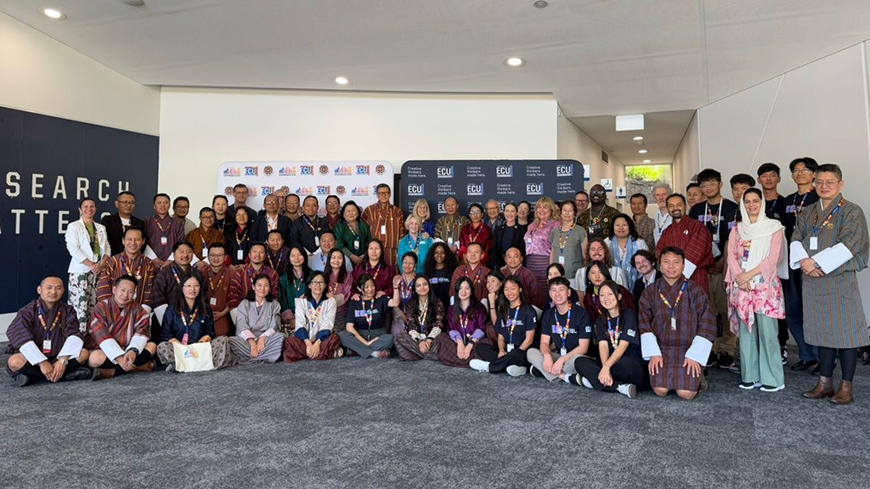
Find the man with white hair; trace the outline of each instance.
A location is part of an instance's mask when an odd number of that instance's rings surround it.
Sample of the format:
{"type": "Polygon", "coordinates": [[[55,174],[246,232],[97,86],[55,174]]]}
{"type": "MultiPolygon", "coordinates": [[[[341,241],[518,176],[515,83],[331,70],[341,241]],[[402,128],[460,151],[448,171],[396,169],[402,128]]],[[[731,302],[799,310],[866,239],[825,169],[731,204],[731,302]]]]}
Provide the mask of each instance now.
{"type": "Polygon", "coordinates": [[[665,184],[658,184],[653,190],[653,195],[656,203],[659,207],[658,211],[655,214],[655,221],[654,238],[656,244],[659,240],[663,232],[672,222],[672,218],[669,213],[667,207],[667,197],[672,193],[669,185],[665,184]]]}

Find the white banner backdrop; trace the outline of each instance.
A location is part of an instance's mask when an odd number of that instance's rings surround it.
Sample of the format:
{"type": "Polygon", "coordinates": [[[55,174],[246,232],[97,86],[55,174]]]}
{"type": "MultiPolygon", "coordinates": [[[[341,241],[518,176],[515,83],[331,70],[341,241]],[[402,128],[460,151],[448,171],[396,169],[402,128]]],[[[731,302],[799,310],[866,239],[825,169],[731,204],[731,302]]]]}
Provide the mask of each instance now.
{"type": "Polygon", "coordinates": [[[249,192],[247,205],[256,210],[263,209],[263,197],[282,189],[288,194],[296,194],[300,196],[300,201],[309,195],[317,196],[320,204],[320,215],[325,214],[325,199],[330,194],[338,195],[342,203],[352,199],[363,209],[377,201],[376,186],[382,182],[393,188],[393,166],[387,161],[233,161],[222,164],[218,170],[217,193],[226,195],[231,205],[233,203],[232,188],[239,183],[247,184],[249,192]]]}

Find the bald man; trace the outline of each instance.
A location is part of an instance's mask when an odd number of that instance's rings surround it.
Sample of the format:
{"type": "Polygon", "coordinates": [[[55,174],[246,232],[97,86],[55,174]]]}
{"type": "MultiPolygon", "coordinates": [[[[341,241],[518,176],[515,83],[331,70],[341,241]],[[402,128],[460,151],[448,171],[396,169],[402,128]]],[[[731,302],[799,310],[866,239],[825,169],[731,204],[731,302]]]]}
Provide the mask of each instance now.
{"type": "Polygon", "coordinates": [[[534,273],[522,265],[523,257],[521,252],[517,247],[512,247],[507,250],[504,257],[506,265],[500,269],[505,278],[512,275],[517,276],[523,284],[523,288],[532,304],[540,309],[546,309],[546,305],[547,297],[540,285],[538,280],[534,273]]]}
{"type": "Polygon", "coordinates": [[[271,231],[276,230],[280,232],[285,243],[290,241],[291,228],[293,223],[289,217],[280,214],[281,207],[278,196],[272,194],[264,197],[264,212],[258,216],[252,225],[252,241],[257,242],[266,242],[271,231]]]}
{"type": "Polygon", "coordinates": [[[7,336],[13,353],[7,361],[7,373],[14,378],[16,384],[22,387],[35,382],[46,381],[53,383],[65,380],[82,380],[90,377],[90,372],[84,365],[89,355],[88,350],[83,348],[83,334],[80,330],[76,314],[72,306],[61,302],[65,287],[61,278],[54,276],[48,276],[42,280],[37,288],[38,298],[21,308],[7,330],[7,336]]]}

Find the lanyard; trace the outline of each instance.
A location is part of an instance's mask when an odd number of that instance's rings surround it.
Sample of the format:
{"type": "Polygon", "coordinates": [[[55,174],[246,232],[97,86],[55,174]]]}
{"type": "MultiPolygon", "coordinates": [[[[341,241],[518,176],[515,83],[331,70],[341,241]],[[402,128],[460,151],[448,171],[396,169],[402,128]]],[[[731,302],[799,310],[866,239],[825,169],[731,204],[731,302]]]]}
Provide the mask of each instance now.
{"type": "Polygon", "coordinates": [[[420,309],[419,314],[417,318],[418,320],[419,332],[423,334],[423,328],[427,313],[428,313],[428,303],[424,303],[420,309]]]}
{"type": "Polygon", "coordinates": [[[181,311],[181,320],[185,327],[185,332],[182,339],[182,344],[186,346],[189,342],[189,329],[196,319],[198,308],[195,308],[190,316],[186,318],[184,311],[181,311]]]}
{"type": "Polygon", "coordinates": [[[236,230],[235,237],[238,246],[241,247],[250,237],[246,232],[248,228],[240,228],[236,230]]]}
{"type": "Polygon", "coordinates": [[[794,211],[795,214],[799,214],[801,213],[805,203],[808,194],[814,190],[815,189],[810,189],[809,191],[804,194],[801,200],[801,202],[799,206],[797,204],[797,196],[798,198],[797,192],[795,195],[793,199],[793,203],[794,211]]]}
{"type": "Polygon", "coordinates": [[[225,269],[222,269],[219,278],[218,282],[216,287],[213,282],[212,277],[213,272],[210,271],[208,276],[210,291],[214,291],[216,295],[222,283],[225,276],[226,276],[225,269]]]}
{"type": "Polygon", "coordinates": [[[418,254],[418,252],[420,245],[420,241],[419,236],[415,239],[411,237],[410,232],[407,236],[407,241],[409,246],[414,253],[414,254],[418,254]]]}
{"type": "MultiPolygon", "coordinates": [[[[722,209],[724,201],[720,200],[718,208],[715,227],[716,229],[716,234],[718,238],[720,231],[722,209]]],[[[712,225],[712,214],[709,210],[709,203],[705,203],[705,215],[708,216],[709,221],[712,225]]]]}
{"type": "Polygon", "coordinates": [[[175,265],[173,264],[171,267],[171,272],[173,275],[176,282],[177,282],[180,286],[181,282],[180,276],[177,270],[175,265]]]}
{"type": "Polygon", "coordinates": [[[611,318],[608,317],[607,321],[608,329],[608,334],[612,348],[616,349],[618,345],[621,331],[619,323],[620,319],[618,316],[616,319],[616,327],[615,329],[612,327],[611,318]]]}
{"type": "Polygon", "coordinates": [[[827,217],[823,223],[819,227],[813,226],[813,236],[817,237],[821,228],[828,226],[833,217],[837,214],[840,209],[845,203],[845,199],[841,197],[840,201],[827,217]]]}
{"type": "Polygon", "coordinates": [[[673,306],[671,306],[669,302],[663,293],[659,289],[659,294],[662,301],[666,307],[670,310],[672,319],[676,317],[676,309],[686,289],[688,281],[685,278],[673,306]]]}
{"type": "Polygon", "coordinates": [[[482,232],[485,225],[484,223],[481,223],[474,235],[472,238],[471,233],[473,229],[473,224],[470,225],[469,236],[469,244],[472,243],[476,243],[479,236],[482,232]]]}
{"type": "Polygon", "coordinates": [[[284,257],[284,252],[283,250],[278,254],[277,261],[277,265],[273,262],[272,258],[272,254],[269,252],[267,252],[267,258],[269,261],[270,268],[274,269],[274,270],[278,271],[283,261],[284,257]]]}
{"type": "Polygon", "coordinates": [[[508,343],[513,345],[513,334],[517,323],[518,315],[520,310],[520,306],[518,306],[515,311],[513,319],[508,320],[509,334],[509,339],[508,343]]]}
{"type": "Polygon", "coordinates": [[[156,217],[154,221],[155,223],[158,227],[161,233],[161,234],[165,236],[167,232],[171,227],[171,220],[172,218],[168,216],[167,219],[171,219],[165,231],[161,224],[159,217],[156,217]]]}
{"type": "Polygon", "coordinates": [[[371,306],[367,308],[365,304],[365,300],[362,301],[362,304],[365,311],[365,318],[367,322],[368,326],[368,331],[370,331],[372,326],[373,320],[373,316],[374,298],[371,302],[371,306]]]}
{"type": "Polygon", "coordinates": [[[317,305],[316,309],[311,307],[311,303],[310,300],[307,304],[307,317],[309,324],[309,328],[313,328],[320,316],[322,311],[323,305],[326,301],[321,301],[319,305],[317,305]]]}
{"type": "Polygon", "coordinates": [[[128,275],[133,276],[138,280],[141,280],[141,274],[139,273],[134,274],[134,271],[139,272],[140,266],[135,265],[135,260],[128,265],[127,262],[127,256],[125,252],[121,257],[121,261],[128,275]]]}
{"type": "Polygon", "coordinates": [[[556,310],[555,317],[557,333],[560,335],[562,342],[562,348],[567,348],[566,343],[567,338],[570,327],[572,308],[573,310],[573,305],[570,305],[567,314],[566,319],[566,323],[563,329],[559,321],[559,314],[556,310]]]}
{"type": "MultiPolygon", "coordinates": [[[[480,280],[480,277],[482,273],[482,265],[478,264],[478,268],[474,278],[472,281],[474,284],[478,284],[480,280]]],[[[464,273],[465,277],[470,279],[471,277],[468,276],[469,267],[467,265],[464,273]]]]}
{"type": "Polygon", "coordinates": [[[370,262],[366,263],[366,269],[365,267],[366,273],[372,275],[373,280],[377,286],[377,278],[379,273],[381,269],[381,265],[379,262],[378,264],[374,269],[374,274],[369,273],[371,270],[370,262]]]}
{"type": "Polygon", "coordinates": [[[468,324],[470,317],[470,311],[466,311],[464,312],[460,310],[459,319],[460,323],[460,327],[462,335],[465,340],[469,339],[470,335],[467,329],[468,324]]]}
{"type": "Polygon", "coordinates": [[[402,302],[407,301],[411,296],[413,285],[413,280],[408,283],[402,275],[400,286],[400,295],[402,302]]]}
{"type": "Polygon", "coordinates": [[[313,220],[307,216],[303,215],[303,219],[304,219],[306,223],[315,234],[317,237],[320,233],[321,228],[321,224],[316,218],[313,220]],[[316,228],[315,226],[315,221],[317,224],[316,228]]]}
{"type": "Polygon", "coordinates": [[[61,315],[59,307],[50,327],[51,328],[47,327],[47,323],[45,320],[45,313],[41,304],[38,304],[38,319],[42,327],[45,331],[49,331],[54,330],[58,323],[61,315]]]}

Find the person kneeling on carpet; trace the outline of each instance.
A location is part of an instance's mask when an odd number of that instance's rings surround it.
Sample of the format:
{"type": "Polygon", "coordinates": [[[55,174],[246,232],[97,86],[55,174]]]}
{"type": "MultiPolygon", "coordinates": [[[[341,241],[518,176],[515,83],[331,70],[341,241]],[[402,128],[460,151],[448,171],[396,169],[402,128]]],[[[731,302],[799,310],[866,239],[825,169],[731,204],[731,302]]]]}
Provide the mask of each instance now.
{"type": "Polygon", "coordinates": [[[71,306],[60,302],[64,292],[64,283],[59,277],[49,276],[43,279],[37,289],[39,297],[19,310],[6,332],[9,342],[9,352],[12,353],[7,362],[7,372],[14,378],[17,385],[22,387],[26,385],[40,381],[56,382],[64,380],[80,380],[90,377],[90,371],[83,365],[88,357],[88,350],[82,348],[83,342],[75,309],[71,306]]]}
{"type": "Polygon", "coordinates": [[[526,374],[528,363],[526,357],[526,352],[531,346],[534,340],[537,320],[537,314],[533,306],[526,301],[521,280],[514,275],[506,278],[502,288],[502,294],[498,301],[497,316],[499,320],[496,327],[497,339],[497,347],[493,345],[484,343],[478,344],[475,348],[476,353],[482,359],[475,359],[468,362],[470,367],[481,372],[499,373],[507,371],[509,375],[516,377],[526,374]]]}
{"type": "Polygon", "coordinates": [[[269,275],[262,273],[253,278],[253,287],[246,298],[238,305],[236,320],[236,329],[237,335],[230,338],[230,345],[233,355],[241,364],[260,363],[274,363],[280,358],[285,335],[277,330],[281,327],[280,305],[272,293],[272,280],[269,275]]]}
{"type": "Polygon", "coordinates": [[[158,345],[150,341],[150,320],[148,310],[134,301],[138,280],[130,275],[123,275],[114,281],[112,288],[112,297],[99,302],[95,307],[88,329],[88,341],[87,346],[91,351],[87,364],[93,368],[92,380],[100,380],[131,372],[150,372],[154,370],[154,357],[158,345]]]}
{"type": "Polygon", "coordinates": [[[185,346],[198,343],[211,343],[212,361],[215,369],[225,368],[232,364],[232,357],[229,345],[229,338],[225,336],[216,336],[213,316],[213,312],[206,301],[204,291],[199,278],[195,275],[189,275],[182,280],[180,285],[182,294],[173,305],[166,310],[163,321],[161,338],[162,342],[158,345],[157,352],[161,363],[166,364],[166,371],[175,371],[175,353],[174,344],[185,346]]]}

